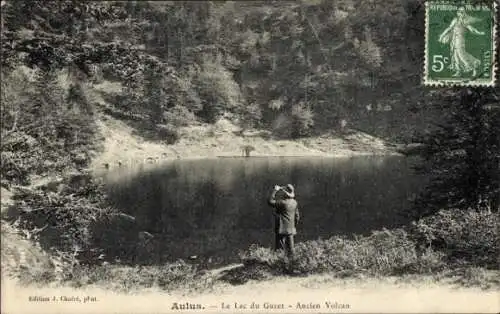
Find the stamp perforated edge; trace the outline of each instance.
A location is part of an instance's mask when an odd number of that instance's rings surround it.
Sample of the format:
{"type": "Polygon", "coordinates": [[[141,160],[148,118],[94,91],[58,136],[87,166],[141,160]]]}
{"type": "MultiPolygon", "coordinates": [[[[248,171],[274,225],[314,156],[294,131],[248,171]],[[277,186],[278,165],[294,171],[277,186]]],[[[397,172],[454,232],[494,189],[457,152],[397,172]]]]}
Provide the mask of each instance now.
{"type": "Polygon", "coordinates": [[[429,17],[428,15],[430,2],[435,3],[449,4],[451,1],[431,1],[425,0],[425,44],[424,57],[423,82],[423,86],[438,87],[494,87],[497,79],[497,40],[498,40],[497,35],[498,14],[497,1],[492,2],[493,15],[492,38],[493,42],[492,45],[493,49],[492,58],[492,70],[491,80],[488,82],[480,81],[482,82],[466,81],[462,80],[458,81],[454,81],[434,80],[428,79],[428,57],[427,59],[428,51],[428,39],[427,41],[429,30],[429,17]]]}

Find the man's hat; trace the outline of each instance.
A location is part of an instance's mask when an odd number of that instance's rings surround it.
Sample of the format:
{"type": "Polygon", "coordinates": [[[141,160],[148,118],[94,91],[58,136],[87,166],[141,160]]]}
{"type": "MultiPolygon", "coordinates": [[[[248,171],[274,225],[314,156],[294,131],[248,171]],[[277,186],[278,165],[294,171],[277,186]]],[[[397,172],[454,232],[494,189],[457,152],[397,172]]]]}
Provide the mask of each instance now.
{"type": "Polygon", "coordinates": [[[294,188],[293,185],[289,184],[287,184],[287,185],[283,190],[285,194],[286,194],[288,198],[295,198],[294,188]]]}

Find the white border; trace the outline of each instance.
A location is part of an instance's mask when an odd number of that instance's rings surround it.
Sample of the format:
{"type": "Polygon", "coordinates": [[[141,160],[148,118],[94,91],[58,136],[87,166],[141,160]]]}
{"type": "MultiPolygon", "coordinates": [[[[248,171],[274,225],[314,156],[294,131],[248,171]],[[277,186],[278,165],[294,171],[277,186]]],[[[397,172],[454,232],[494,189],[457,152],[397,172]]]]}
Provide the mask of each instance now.
{"type": "Polygon", "coordinates": [[[496,67],[497,41],[497,36],[496,31],[498,15],[497,10],[497,1],[493,0],[493,9],[492,44],[493,53],[492,54],[491,79],[489,82],[483,81],[451,80],[432,80],[428,79],[428,57],[427,59],[428,51],[429,15],[428,17],[429,9],[429,3],[438,3],[449,4],[450,2],[445,1],[425,0],[425,45],[424,58],[423,85],[428,86],[440,87],[467,86],[476,86],[493,87],[496,85],[497,71],[496,67]]]}

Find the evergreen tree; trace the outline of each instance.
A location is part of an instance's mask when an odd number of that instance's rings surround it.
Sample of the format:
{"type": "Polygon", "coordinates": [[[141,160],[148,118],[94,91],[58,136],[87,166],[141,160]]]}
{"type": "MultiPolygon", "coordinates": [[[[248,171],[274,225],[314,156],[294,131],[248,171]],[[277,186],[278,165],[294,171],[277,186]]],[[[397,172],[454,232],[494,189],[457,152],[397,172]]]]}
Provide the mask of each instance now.
{"type": "Polygon", "coordinates": [[[426,146],[422,153],[423,161],[416,169],[418,173],[429,176],[430,182],[416,202],[416,216],[424,216],[432,213],[442,208],[489,210],[498,211],[500,196],[500,170],[499,166],[500,150],[500,111],[490,104],[498,103],[498,98],[491,90],[475,89],[463,89],[458,96],[448,96],[442,109],[449,114],[444,123],[437,125],[437,129],[422,139],[426,146]]]}
{"type": "Polygon", "coordinates": [[[163,123],[163,114],[167,107],[169,99],[169,95],[165,94],[165,86],[163,74],[162,72],[156,69],[152,68],[147,68],[146,70],[144,84],[145,99],[144,100],[146,109],[149,113],[150,122],[154,124],[159,124],[163,123]]]}

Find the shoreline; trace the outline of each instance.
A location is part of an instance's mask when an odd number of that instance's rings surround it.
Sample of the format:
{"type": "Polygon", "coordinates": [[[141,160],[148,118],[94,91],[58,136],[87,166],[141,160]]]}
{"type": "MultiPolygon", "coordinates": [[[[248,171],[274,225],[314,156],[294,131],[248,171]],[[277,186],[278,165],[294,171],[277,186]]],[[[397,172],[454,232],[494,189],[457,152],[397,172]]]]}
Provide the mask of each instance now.
{"type": "MultiPolygon", "coordinates": [[[[343,154],[323,154],[313,155],[315,154],[307,155],[253,155],[246,157],[247,156],[229,155],[209,155],[199,156],[191,155],[175,158],[170,157],[157,160],[153,162],[142,161],[140,158],[132,159],[131,164],[151,164],[151,165],[167,161],[180,161],[203,160],[232,159],[246,159],[283,158],[305,158],[328,159],[348,159],[360,157],[372,157],[376,158],[395,157],[404,157],[405,155],[395,152],[382,153],[360,152],[353,151],[351,155],[343,154]]],[[[129,162],[131,160],[126,160],[124,164],[129,162]]],[[[115,161],[124,161],[120,159],[115,161]]]]}
{"type": "MultiPolygon", "coordinates": [[[[123,164],[120,167],[126,168],[127,165],[153,165],[165,162],[182,161],[217,160],[220,159],[242,159],[249,160],[254,159],[277,158],[295,158],[300,159],[304,158],[325,159],[348,159],[360,157],[388,158],[389,157],[405,157],[405,155],[395,151],[378,152],[362,151],[356,151],[352,150],[347,153],[342,153],[304,154],[293,154],[289,155],[275,154],[254,154],[250,156],[232,155],[215,155],[211,154],[201,155],[189,154],[176,157],[168,157],[154,160],[153,162],[148,162],[147,159],[141,158],[139,153],[139,158],[117,159],[110,160],[108,159],[101,159],[97,161],[93,161],[91,166],[89,168],[92,172],[98,170],[105,170],[102,164],[108,163],[110,165],[120,162],[123,164]]],[[[166,150],[171,147],[165,145],[166,150]]]]}
{"type": "Polygon", "coordinates": [[[335,158],[347,159],[353,157],[370,156],[376,157],[404,156],[396,147],[380,139],[358,131],[342,136],[333,134],[315,137],[304,138],[296,140],[266,139],[259,137],[238,136],[233,133],[235,127],[227,121],[220,121],[219,125],[225,125],[225,128],[220,127],[214,135],[210,136],[206,135],[213,127],[207,126],[180,129],[181,137],[179,142],[168,145],[160,142],[148,141],[135,134],[133,129],[124,122],[110,117],[99,120],[100,131],[104,139],[103,150],[96,153],[89,168],[92,172],[101,169],[125,168],[130,165],[157,164],[164,161],[187,160],[211,160],[229,158],[335,158]],[[254,150],[249,157],[243,156],[242,151],[243,146],[252,146],[254,150]]]}
{"type": "Polygon", "coordinates": [[[89,171],[93,177],[100,177],[104,175],[112,175],[124,171],[128,171],[136,173],[157,168],[168,164],[172,164],[180,162],[196,162],[226,160],[243,160],[244,162],[270,160],[278,160],[285,159],[289,161],[292,160],[326,160],[345,161],[360,158],[368,158],[385,159],[397,157],[401,158],[406,157],[402,154],[396,153],[379,154],[363,153],[347,155],[344,154],[334,155],[291,155],[287,156],[277,155],[257,155],[248,157],[240,156],[223,155],[221,156],[190,156],[179,158],[167,158],[152,162],[139,161],[135,160],[131,162],[125,162],[124,165],[108,169],[101,167],[97,167],[89,168],[89,171]]]}

